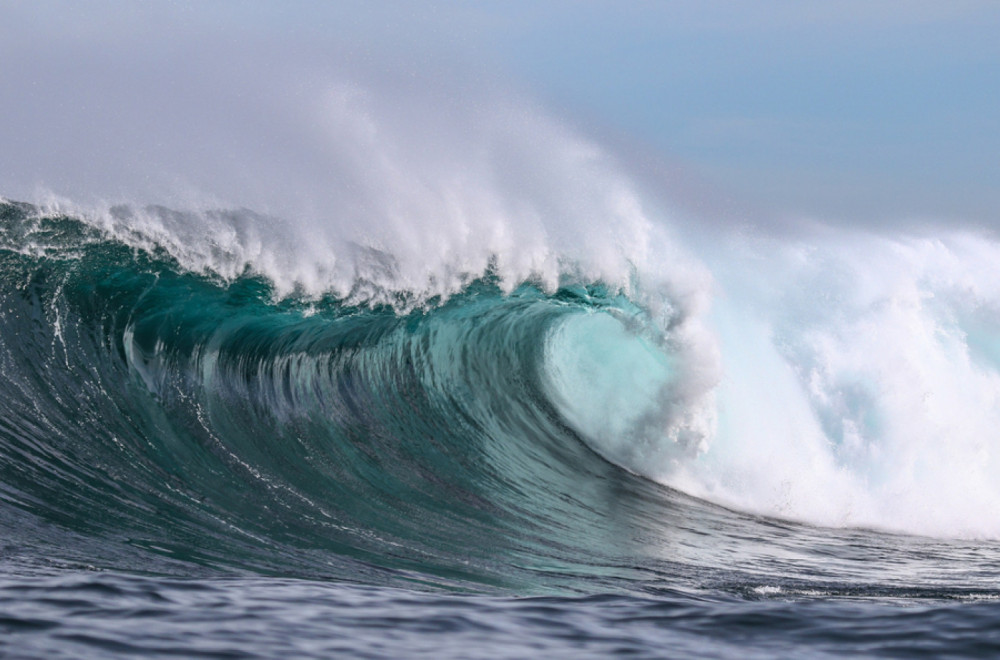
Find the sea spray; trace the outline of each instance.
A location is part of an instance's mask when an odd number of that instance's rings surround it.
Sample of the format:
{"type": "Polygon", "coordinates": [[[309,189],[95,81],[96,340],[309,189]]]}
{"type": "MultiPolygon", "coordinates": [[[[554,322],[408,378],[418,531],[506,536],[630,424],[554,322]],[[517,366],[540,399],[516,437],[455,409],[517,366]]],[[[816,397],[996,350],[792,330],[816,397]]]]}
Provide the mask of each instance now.
{"type": "Polygon", "coordinates": [[[693,466],[691,490],[763,512],[806,519],[820,524],[875,526],[929,534],[994,537],[999,530],[994,514],[1000,495],[994,484],[998,446],[995,432],[1000,375],[986,348],[1000,327],[993,322],[997,305],[996,266],[1000,245],[988,236],[962,231],[890,236],[851,230],[829,230],[812,239],[771,237],[748,241],[734,238],[710,260],[720,289],[710,325],[718,330],[726,375],[718,391],[722,430],[707,456],[693,466]]]}

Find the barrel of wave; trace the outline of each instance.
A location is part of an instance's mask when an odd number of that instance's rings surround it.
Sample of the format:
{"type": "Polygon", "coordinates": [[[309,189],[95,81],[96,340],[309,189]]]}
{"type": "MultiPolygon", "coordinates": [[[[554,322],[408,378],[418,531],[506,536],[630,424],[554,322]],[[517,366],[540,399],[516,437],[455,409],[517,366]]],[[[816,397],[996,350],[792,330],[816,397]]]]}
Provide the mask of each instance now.
{"type": "Polygon", "coordinates": [[[546,339],[543,383],[548,397],[564,421],[597,453],[607,460],[635,473],[656,479],[666,479],[673,470],[705,449],[713,430],[713,419],[704,396],[694,394],[685,382],[687,369],[683,353],[671,348],[669,340],[630,316],[610,308],[569,314],[551,330],[546,339]]]}

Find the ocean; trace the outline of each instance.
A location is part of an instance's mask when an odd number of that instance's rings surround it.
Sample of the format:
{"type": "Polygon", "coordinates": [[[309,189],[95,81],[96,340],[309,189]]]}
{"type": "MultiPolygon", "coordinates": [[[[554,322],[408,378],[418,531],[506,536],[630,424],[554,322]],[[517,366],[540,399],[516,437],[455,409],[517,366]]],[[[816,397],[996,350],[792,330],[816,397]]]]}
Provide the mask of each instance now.
{"type": "MultiPolygon", "coordinates": [[[[815,169],[787,178],[802,198],[848,190],[829,216],[778,212],[730,201],[700,178],[714,155],[751,188],[775,171],[807,170],[785,149],[783,170],[749,148],[746,137],[807,125],[798,115],[828,79],[853,84],[814,59],[846,29],[852,49],[879,42],[887,13],[835,2],[833,17],[775,3],[720,23],[697,4],[542,4],[529,17],[512,4],[0,3],[0,658],[991,657],[1000,655],[1000,241],[991,223],[961,211],[990,205],[973,178],[941,178],[962,206],[955,220],[881,215],[896,183],[921,171],[917,148],[961,141],[963,120],[949,113],[947,141],[907,142],[907,114],[877,130],[859,130],[850,103],[801,133],[821,135],[825,150],[815,169]],[[706,118],[675,142],[677,162],[667,147],[681,110],[722,103],[730,90],[741,112],[781,105],[776,121],[706,118]],[[767,51],[774,85],[739,85],[730,68],[758,57],[739,50],[743,40],[814,57],[802,64],[814,86],[794,83],[801,59],[767,51]],[[662,96],[637,77],[643,52],[658,56],[647,73],[672,78],[684,93],[662,96]],[[849,137],[896,154],[867,168],[849,137]],[[821,24],[829,41],[802,45],[800,32],[821,24]],[[706,57],[702,38],[708,29],[721,57],[706,57]]],[[[857,75],[891,59],[843,58],[857,75]]],[[[941,197],[941,186],[913,192],[915,205],[941,197]]],[[[759,192],[788,202],[780,185],[759,192]]]]}
{"type": "MultiPolygon", "coordinates": [[[[796,419],[795,398],[780,390],[782,375],[754,373],[749,383],[708,384],[698,360],[721,361],[687,334],[709,332],[662,288],[650,299],[634,268],[620,285],[578,279],[579,268],[567,269],[554,287],[539,279],[510,283],[495,259],[448,294],[387,289],[395,268],[391,254],[359,250],[357,263],[384,277],[355,275],[353,288],[317,296],[296,288],[283,291],[261,273],[220,267],[234,259],[216,246],[197,255],[220,262],[216,270],[185,265],[184,244],[165,245],[166,227],[251,225],[267,220],[233,211],[199,216],[153,207],[94,217],[55,214],[24,203],[4,202],[0,209],[2,490],[1,649],[6,657],[316,657],[589,655],[700,656],[991,654],[1000,649],[995,518],[975,516],[992,505],[987,434],[948,444],[930,424],[949,372],[908,384],[927,404],[926,420],[902,392],[877,388],[901,366],[960,369],[980,387],[1000,387],[987,350],[974,362],[972,331],[952,328],[970,294],[960,290],[954,310],[935,302],[903,314],[928,322],[928,340],[943,353],[908,365],[906,345],[858,368],[849,352],[815,367],[805,359],[785,376],[803,387],[829,388],[802,397],[818,421],[796,419]],[[729,396],[735,393],[791,425],[779,437],[742,451],[729,445],[764,433],[729,396]],[[940,441],[935,466],[917,464],[940,441]],[[916,475],[927,479],[928,489],[904,490],[916,475]],[[756,386],[764,375],[781,396],[756,386]]],[[[900,301],[868,305],[860,320],[816,312],[841,333],[870,314],[896,316],[900,301]]],[[[797,317],[800,341],[817,351],[838,339],[797,317]]],[[[987,424],[996,413],[975,403],[960,424],[987,424]]],[[[778,347],[782,355],[816,357],[804,348],[778,347]]]]}

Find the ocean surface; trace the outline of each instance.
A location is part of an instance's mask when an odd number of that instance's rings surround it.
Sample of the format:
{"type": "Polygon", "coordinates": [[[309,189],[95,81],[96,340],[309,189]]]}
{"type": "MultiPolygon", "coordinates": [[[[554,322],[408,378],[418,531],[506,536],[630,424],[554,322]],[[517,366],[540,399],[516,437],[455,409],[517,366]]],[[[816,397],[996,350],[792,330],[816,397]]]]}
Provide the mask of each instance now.
{"type": "Polygon", "coordinates": [[[1000,185],[998,181],[1000,5],[995,2],[525,2],[215,1],[0,1],[0,660],[119,658],[647,658],[1000,657],[1000,185]]]}
{"type": "MultiPolygon", "coordinates": [[[[609,262],[602,248],[548,253],[524,273],[500,250],[485,250],[423,279],[408,273],[402,250],[346,242],[324,268],[311,271],[306,242],[294,249],[261,239],[278,221],[245,209],[194,213],[161,207],[70,208],[2,201],[0,213],[0,656],[7,658],[160,657],[721,657],[989,657],[1000,653],[1000,482],[996,481],[1000,379],[1000,297],[994,276],[1000,245],[976,234],[924,237],[825,237],[821,245],[789,239],[690,240],[702,258],[671,254],[653,229],[641,224],[647,254],[609,262]]],[[[620,235],[615,250],[632,249],[620,235]]]]}

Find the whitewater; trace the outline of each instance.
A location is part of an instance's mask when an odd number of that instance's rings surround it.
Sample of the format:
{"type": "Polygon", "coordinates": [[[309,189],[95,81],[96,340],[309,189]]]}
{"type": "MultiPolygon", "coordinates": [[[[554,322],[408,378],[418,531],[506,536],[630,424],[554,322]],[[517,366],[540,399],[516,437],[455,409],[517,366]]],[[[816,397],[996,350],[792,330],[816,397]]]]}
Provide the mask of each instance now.
{"type": "MultiPolygon", "coordinates": [[[[627,149],[548,108],[514,85],[419,61],[412,69],[323,51],[244,51],[238,67],[215,44],[190,55],[186,38],[139,50],[111,76],[89,74],[72,90],[79,112],[50,133],[51,150],[8,129],[0,205],[0,655],[7,657],[375,657],[674,656],[995,655],[1000,525],[1000,238],[971,224],[859,225],[721,218],[679,203],[627,149]],[[157,49],[172,55],[170,85],[135,94],[136,75],[164,74],[157,49]]],[[[82,35],[134,47],[142,35],[82,35]]],[[[65,81],[38,64],[41,85],[65,81]]],[[[9,108],[4,125],[32,123],[9,108]]]]}

